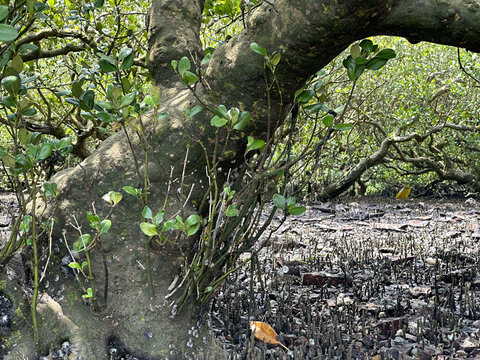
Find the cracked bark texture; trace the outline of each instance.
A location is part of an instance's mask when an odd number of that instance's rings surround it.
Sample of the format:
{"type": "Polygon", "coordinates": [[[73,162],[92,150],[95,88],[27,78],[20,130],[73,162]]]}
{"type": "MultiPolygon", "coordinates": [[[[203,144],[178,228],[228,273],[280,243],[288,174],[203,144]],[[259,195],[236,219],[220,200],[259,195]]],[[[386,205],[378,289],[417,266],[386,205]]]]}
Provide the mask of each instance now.
{"type": "MultiPolygon", "coordinates": [[[[252,123],[229,148],[231,156],[225,156],[226,167],[235,167],[244,151],[247,135],[266,139],[268,111],[265,95],[263,58],[250,50],[250,43],[255,42],[266,48],[268,52],[279,51],[282,55],[277,74],[282,91],[283,104],[276,93],[272,94],[271,108],[272,130],[282,120],[295,92],[312,75],[327,64],[354,41],[373,35],[389,35],[404,36],[413,41],[427,41],[461,46],[473,51],[480,51],[480,13],[478,0],[361,0],[357,1],[323,0],[276,0],[261,5],[246,19],[248,28],[217,48],[204,72],[204,78],[212,90],[207,92],[200,83],[196,87],[198,96],[212,106],[224,103],[228,108],[235,106],[252,113],[252,123]]],[[[139,263],[143,262],[143,240],[138,224],[141,220],[141,208],[137,202],[125,196],[112,215],[112,231],[102,240],[109,264],[110,279],[109,305],[102,314],[94,314],[81,302],[81,291],[72,279],[61,278],[65,287],[63,300],[41,307],[62,315],[57,317],[45,316],[41,319],[44,349],[65,338],[71,338],[79,354],[85,359],[109,359],[105,345],[109,336],[116,336],[133,354],[154,359],[167,358],[171,343],[178,349],[196,350],[186,347],[189,336],[188,331],[196,322],[196,308],[188,308],[175,318],[170,317],[171,308],[165,298],[169,284],[179,272],[181,253],[176,245],[152,249],[152,270],[156,296],[151,300],[146,287],[146,275],[139,263]],[[60,336],[54,331],[58,323],[65,332],[60,336]],[[77,327],[67,326],[71,321],[77,327]],[[149,331],[153,336],[145,336],[149,331]]],[[[149,144],[150,207],[155,211],[159,209],[165,198],[170,169],[174,168],[174,179],[180,179],[186,148],[190,146],[185,185],[196,184],[191,197],[191,205],[199,204],[207,180],[205,176],[205,156],[195,140],[200,140],[211,154],[214,132],[210,124],[212,114],[200,113],[185,125],[183,110],[198,104],[197,99],[180,82],[170,65],[171,59],[179,60],[183,55],[200,61],[202,54],[199,32],[203,0],[154,0],[147,20],[150,47],[149,68],[161,93],[160,111],[168,111],[169,117],[161,120],[146,119],[149,144]]],[[[78,167],[64,171],[54,178],[62,192],[56,226],[57,230],[67,229],[70,243],[77,239],[68,224],[74,214],[81,221],[86,232],[89,228],[83,219],[88,208],[86,193],[88,187],[97,210],[102,216],[107,210],[100,197],[110,190],[119,191],[124,185],[138,186],[134,164],[124,133],[117,133],[103,142],[99,148],[78,167]]],[[[173,184],[168,209],[170,215],[179,209],[182,199],[177,199],[175,194],[179,185],[178,181],[173,184]]],[[[50,266],[50,281],[58,272],[58,261],[66,252],[60,245],[60,253],[50,266]]],[[[102,267],[99,262],[94,268],[100,293],[103,279],[102,267]]],[[[143,153],[136,136],[130,135],[140,159],[143,153]]],[[[207,348],[199,339],[193,339],[200,345],[207,348]]],[[[100,254],[92,254],[98,261],[100,254]]],[[[187,211],[195,211],[192,205],[187,211]]],[[[189,244],[177,244],[186,248],[189,244]]]]}

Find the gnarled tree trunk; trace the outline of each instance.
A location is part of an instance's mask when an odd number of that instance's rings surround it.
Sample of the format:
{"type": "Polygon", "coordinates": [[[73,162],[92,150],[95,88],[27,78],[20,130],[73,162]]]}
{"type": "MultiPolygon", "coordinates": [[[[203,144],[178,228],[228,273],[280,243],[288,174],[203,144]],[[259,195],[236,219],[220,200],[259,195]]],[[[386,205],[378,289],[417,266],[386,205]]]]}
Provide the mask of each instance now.
{"type": "MultiPolygon", "coordinates": [[[[204,70],[202,82],[195,85],[196,96],[184,86],[170,66],[171,60],[186,56],[200,61],[203,56],[199,35],[203,0],[154,0],[147,22],[150,48],[149,65],[155,82],[161,91],[160,110],[168,112],[169,116],[163,119],[145,119],[149,144],[149,176],[150,186],[149,205],[155,211],[163,205],[170,179],[174,179],[167,211],[173,215],[182,205],[183,199],[176,198],[188,146],[189,148],[184,185],[195,184],[186,212],[193,212],[203,196],[208,179],[205,174],[206,156],[198,142],[204,144],[208,153],[212,153],[214,130],[210,125],[212,114],[203,111],[185,123],[183,110],[200,104],[199,100],[213,107],[223,104],[252,112],[252,121],[239,138],[230,143],[224,158],[223,175],[240,162],[244,152],[247,135],[266,139],[284,118],[296,91],[307,79],[324,66],[354,41],[373,35],[383,34],[404,36],[413,41],[423,40],[465,47],[480,52],[480,7],[478,1],[460,0],[374,0],[344,1],[278,0],[261,4],[246,20],[246,29],[216,49],[209,63],[204,70]],[[254,41],[271,52],[278,51],[282,56],[276,74],[283,94],[273,93],[269,104],[265,96],[264,59],[249,48],[254,41]]],[[[46,349],[54,342],[70,337],[83,359],[108,359],[105,344],[110,336],[116,336],[134,354],[151,358],[165,358],[173,350],[180,357],[180,349],[192,353],[198,350],[187,346],[189,329],[196,324],[195,307],[187,308],[175,317],[171,317],[171,299],[165,299],[168,286],[179,271],[183,250],[188,249],[190,244],[173,244],[151,250],[155,297],[150,299],[144,267],[143,235],[140,230],[141,206],[132,198],[124,197],[112,215],[112,229],[102,242],[109,265],[109,305],[101,313],[95,314],[81,302],[81,291],[73,279],[61,276],[57,283],[54,278],[59,269],[59,262],[50,263],[50,285],[64,284],[63,299],[56,301],[44,300],[40,306],[43,345],[46,349]],[[59,334],[54,328],[60,325],[63,332],[59,334]]],[[[90,207],[89,196],[99,213],[106,213],[108,207],[102,204],[101,196],[111,190],[120,191],[123,186],[137,186],[136,168],[125,134],[120,132],[103,142],[97,151],[75,168],[64,171],[54,178],[61,191],[56,230],[67,229],[70,244],[77,236],[68,225],[74,215],[83,225],[83,231],[89,231],[84,216],[90,207]]],[[[97,262],[94,268],[98,289],[102,292],[103,270],[98,253],[93,255],[97,262]]],[[[132,132],[129,137],[138,154],[144,154],[140,142],[132,132]]],[[[66,253],[58,233],[59,259],[66,253]]],[[[206,346],[200,337],[195,346],[206,346]]]]}

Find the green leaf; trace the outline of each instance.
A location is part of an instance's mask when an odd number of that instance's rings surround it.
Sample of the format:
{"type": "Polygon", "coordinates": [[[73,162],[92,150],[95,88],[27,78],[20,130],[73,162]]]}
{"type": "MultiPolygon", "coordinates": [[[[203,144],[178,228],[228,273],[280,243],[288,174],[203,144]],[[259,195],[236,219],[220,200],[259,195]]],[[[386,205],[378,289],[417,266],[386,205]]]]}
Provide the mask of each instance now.
{"type": "MultiPolygon", "coordinates": [[[[38,158],[39,151],[39,147],[36,146],[32,144],[30,144],[29,143],[28,148],[25,153],[26,155],[29,159],[30,160],[36,161],[38,158]]],[[[23,154],[21,154],[18,156],[22,155],[23,157],[23,154]]]]}
{"type": "Polygon", "coordinates": [[[33,44],[22,44],[19,49],[20,53],[26,53],[30,51],[36,51],[40,48],[39,47],[33,44]]]}
{"type": "Polygon", "coordinates": [[[106,110],[110,110],[115,109],[115,105],[112,103],[108,101],[101,100],[96,102],[96,105],[98,105],[102,108],[106,110]]]}
{"type": "Polygon", "coordinates": [[[163,211],[158,212],[152,220],[154,224],[158,226],[163,221],[164,213],[165,215],[165,210],[161,210],[163,211]]]}
{"type": "Polygon", "coordinates": [[[321,120],[324,125],[324,126],[329,127],[331,126],[334,120],[334,116],[331,114],[327,114],[321,120]]]}
{"type": "Polygon", "coordinates": [[[361,49],[359,45],[357,44],[353,44],[350,49],[350,54],[354,59],[360,56],[361,52],[361,49]]]}
{"type": "Polygon", "coordinates": [[[100,230],[100,234],[106,234],[109,230],[111,227],[111,221],[108,219],[106,219],[101,222],[100,230]]]}
{"type": "Polygon", "coordinates": [[[60,139],[57,146],[56,147],[55,146],[56,150],[61,150],[67,148],[71,145],[73,140],[72,137],[66,137],[61,139],[60,139]]]}
{"type": "Polygon", "coordinates": [[[238,130],[242,130],[249,124],[251,117],[251,116],[250,112],[246,111],[242,111],[239,115],[238,117],[238,121],[233,127],[233,129],[238,130]]]}
{"type": "Polygon", "coordinates": [[[150,106],[152,107],[156,107],[158,104],[158,97],[154,95],[148,95],[144,100],[145,104],[150,106]]]}
{"type": "Polygon", "coordinates": [[[295,99],[299,97],[301,93],[305,90],[306,86],[306,84],[304,85],[299,89],[295,91],[294,97],[295,99]]]}
{"type": "Polygon", "coordinates": [[[344,131],[349,130],[353,128],[353,125],[351,124],[336,124],[334,127],[335,131],[336,130],[344,131]]]}
{"type": "Polygon", "coordinates": [[[234,125],[238,120],[240,112],[238,108],[232,107],[234,108],[229,109],[227,113],[227,116],[230,122],[230,124],[234,125]]]}
{"type": "Polygon", "coordinates": [[[254,42],[250,44],[250,48],[255,52],[261,55],[266,56],[268,55],[267,50],[256,43],[254,42]]]}
{"type": "Polygon", "coordinates": [[[118,106],[122,107],[131,105],[135,98],[136,94],[133,92],[122,97],[120,101],[120,105],[118,106]]]}
{"type": "Polygon", "coordinates": [[[59,193],[59,191],[57,189],[57,184],[54,182],[44,182],[43,185],[45,196],[50,197],[56,197],[59,193]]]}
{"type": "Polygon", "coordinates": [[[265,145],[265,143],[263,140],[257,139],[252,138],[254,137],[249,136],[248,135],[247,152],[259,149],[263,149],[265,145]]]}
{"type": "Polygon", "coordinates": [[[3,96],[1,100],[1,103],[6,106],[12,108],[17,106],[17,102],[16,101],[13,97],[9,96],[3,96]]]}
{"type": "Polygon", "coordinates": [[[84,234],[78,238],[73,245],[74,250],[78,252],[84,251],[85,249],[88,245],[91,239],[91,235],[89,234],[84,234]]]}
{"type": "Polygon", "coordinates": [[[73,269],[77,268],[78,269],[82,268],[81,267],[79,263],[76,262],[72,262],[68,264],[69,267],[73,269]]]}
{"type": "Polygon", "coordinates": [[[20,143],[24,145],[28,145],[30,142],[30,135],[29,131],[24,128],[20,128],[18,131],[17,136],[20,143]]]}
{"type": "Polygon", "coordinates": [[[21,56],[20,55],[16,55],[11,61],[11,65],[14,70],[19,73],[21,73],[23,70],[23,61],[21,56]]]}
{"type": "Polygon", "coordinates": [[[314,90],[310,89],[303,90],[297,98],[297,101],[300,103],[305,104],[309,102],[310,100],[315,94],[314,90]]]}
{"type": "Polygon", "coordinates": [[[306,208],[303,206],[298,206],[294,207],[288,208],[288,210],[290,214],[295,216],[296,215],[300,215],[306,211],[306,208]]]}
{"type": "Polygon", "coordinates": [[[5,165],[9,168],[13,168],[15,165],[15,158],[12,156],[8,154],[3,154],[5,155],[2,155],[1,159],[5,165]]]}
{"type": "Polygon", "coordinates": [[[32,14],[35,12],[35,8],[36,0],[26,0],[27,13],[32,14]]]}
{"type": "Polygon", "coordinates": [[[125,186],[122,188],[127,194],[137,196],[140,192],[140,190],[138,189],[136,189],[130,186],[125,186]]]}
{"type": "Polygon", "coordinates": [[[182,58],[178,64],[178,70],[180,74],[182,77],[182,79],[185,72],[185,71],[190,70],[191,65],[189,59],[186,57],[182,57],[182,58]]]}
{"type": "Polygon", "coordinates": [[[116,192],[112,191],[110,194],[110,198],[113,204],[113,206],[116,206],[121,200],[123,196],[120,192],[116,192]]]}
{"type": "Polygon", "coordinates": [[[196,83],[199,79],[198,76],[191,72],[187,70],[183,73],[182,77],[185,83],[188,84],[192,84],[196,83]]]}
{"type": "Polygon", "coordinates": [[[114,58],[113,57],[100,52],[98,52],[97,55],[103,60],[104,60],[113,65],[116,63],[114,58]]]}
{"type": "Polygon", "coordinates": [[[175,218],[177,225],[178,223],[179,229],[183,229],[184,225],[182,217],[179,215],[178,214],[175,218]]]}
{"type": "Polygon", "coordinates": [[[79,98],[83,94],[83,90],[79,82],[73,82],[71,88],[71,93],[74,97],[79,98]]]}
{"type": "Polygon", "coordinates": [[[210,125],[218,128],[222,127],[228,123],[228,120],[224,118],[218,117],[220,116],[215,115],[211,120],[210,125]]]}
{"type": "Polygon", "coordinates": [[[360,65],[356,64],[352,71],[348,69],[347,70],[347,75],[349,76],[350,80],[355,81],[361,76],[365,69],[365,65],[360,65]]]}
{"type": "Polygon", "coordinates": [[[354,59],[350,54],[348,57],[344,59],[342,63],[347,70],[353,71],[354,67],[355,67],[356,63],[354,59]]]}
{"type": "Polygon", "coordinates": [[[104,73],[108,73],[113,72],[117,70],[116,65],[106,60],[102,59],[99,62],[99,66],[102,72],[104,73]]]}
{"type": "Polygon", "coordinates": [[[153,236],[158,235],[158,231],[156,226],[154,224],[146,222],[142,222],[140,225],[140,227],[143,233],[148,236],[152,237],[153,236]]]}
{"type": "Polygon", "coordinates": [[[163,228],[162,227],[162,232],[168,231],[171,230],[183,230],[183,226],[173,219],[172,219],[165,222],[163,228]]]}
{"type": "Polygon", "coordinates": [[[226,216],[229,217],[234,217],[238,215],[239,214],[239,210],[237,208],[237,204],[230,204],[227,208],[226,212],[226,216]]]}
{"type": "Polygon", "coordinates": [[[186,219],[185,224],[187,236],[190,236],[194,234],[199,230],[200,226],[200,216],[196,214],[192,214],[186,219]]]}
{"type": "Polygon", "coordinates": [[[142,217],[146,219],[153,219],[153,213],[151,209],[147,206],[145,206],[142,211],[142,217]]]}
{"type": "Polygon", "coordinates": [[[17,94],[19,90],[21,81],[19,77],[15,75],[9,75],[11,76],[6,76],[2,79],[1,84],[9,93],[13,96],[17,94]]]}
{"type": "Polygon", "coordinates": [[[365,39],[366,40],[362,40],[359,45],[366,54],[367,56],[374,51],[374,46],[372,41],[371,40],[365,39]]]}
{"type": "Polygon", "coordinates": [[[93,109],[94,104],[95,92],[92,90],[87,90],[81,97],[81,98],[90,110],[93,109]]]}
{"type": "Polygon", "coordinates": [[[27,232],[29,231],[32,218],[30,215],[25,215],[20,224],[20,230],[27,232]]]}
{"type": "Polygon", "coordinates": [[[110,191],[109,192],[103,195],[102,198],[104,201],[109,202],[112,206],[116,206],[121,200],[123,196],[120,192],[110,191]]]}
{"type": "Polygon", "coordinates": [[[388,59],[378,58],[379,57],[374,57],[366,64],[366,68],[370,70],[378,70],[380,69],[387,63],[388,59]]]}
{"type": "Polygon", "coordinates": [[[26,109],[21,111],[21,114],[24,116],[32,116],[36,114],[37,114],[37,112],[36,108],[32,107],[26,109]]]}
{"type": "Polygon", "coordinates": [[[188,226],[193,226],[199,223],[201,219],[199,215],[195,214],[192,214],[186,219],[185,224],[188,228],[188,226]]]}
{"type": "Polygon", "coordinates": [[[132,86],[130,82],[127,77],[123,77],[121,80],[121,82],[124,92],[128,93],[130,90],[132,86]]]}
{"type": "Polygon", "coordinates": [[[279,194],[274,194],[272,199],[275,206],[280,209],[283,210],[285,210],[286,206],[286,201],[285,197],[279,194]]]}
{"type": "Polygon", "coordinates": [[[360,56],[356,58],[355,59],[355,64],[359,65],[364,64],[368,62],[368,59],[366,57],[360,56]]]}
{"type": "Polygon", "coordinates": [[[210,60],[212,55],[212,53],[208,52],[202,60],[200,65],[203,66],[207,64],[210,60]]]}
{"type": "Polygon", "coordinates": [[[52,152],[53,148],[53,145],[50,143],[44,143],[46,144],[42,144],[38,151],[38,153],[36,157],[36,159],[40,161],[44,160],[50,156],[52,152]]]}
{"type": "Polygon", "coordinates": [[[93,296],[93,292],[92,288],[88,288],[87,291],[87,293],[81,296],[84,298],[92,298],[93,296]]]}
{"type": "Polygon", "coordinates": [[[286,203],[287,207],[292,207],[290,206],[295,205],[296,201],[297,200],[293,197],[289,197],[286,199],[286,203]]]}
{"type": "Polygon", "coordinates": [[[79,100],[78,99],[69,97],[70,98],[65,98],[65,100],[66,102],[75,106],[79,106],[80,104],[79,100]]]}
{"type": "MultiPolygon", "coordinates": [[[[134,63],[134,55],[133,53],[129,55],[123,60],[122,61],[120,66],[120,70],[126,70],[130,68],[134,63]]],[[[127,89],[126,91],[128,91],[127,89]]]]}
{"type": "Polygon", "coordinates": [[[273,66],[277,66],[280,61],[281,57],[281,54],[279,53],[277,53],[272,57],[271,62],[273,66]]]}
{"type": "Polygon", "coordinates": [[[94,214],[90,211],[88,211],[86,215],[87,219],[89,222],[91,227],[95,229],[99,228],[100,222],[100,217],[96,214],[94,214]]]}
{"type": "Polygon", "coordinates": [[[0,5],[0,21],[4,20],[7,17],[9,13],[8,7],[4,5],[0,5]]]}
{"type": "Polygon", "coordinates": [[[10,25],[4,24],[0,24],[0,41],[7,42],[12,41],[16,39],[18,35],[18,32],[16,28],[10,25]]]}
{"type": "Polygon", "coordinates": [[[37,73],[36,75],[35,75],[28,77],[22,79],[21,82],[22,85],[27,84],[36,80],[39,76],[37,73]]]}
{"type": "Polygon", "coordinates": [[[320,110],[324,111],[328,111],[328,109],[325,105],[324,103],[317,103],[313,104],[304,106],[304,109],[309,111],[313,113],[316,113],[320,111],[320,110]]]}
{"type": "Polygon", "coordinates": [[[107,112],[97,112],[96,115],[97,118],[103,122],[107,123],[111,123],[117,121],[117,118],[113,115],[107,112]]]}
{"type": "Polygon", "coordinates": [[[171,63],[172,68],[175,70],[176,70],[178,63],[176,60],[172,60],[171,63]]]}
{"type": "Polygon", "coordinates": [[[194,108],[190,109],[188,109],[187,119],[190,119],[197,114],[203,110],[203,107],[199,105],[196,105],[194,108]]]}
{"type": "Polygon", "coordinates": [[[389,48],[388,49],[384,49],[377,53],[375,57],[377,58],[388,59],[386,60],[391,59],[396,57],[396,54],[394,50],[389,48]]]}
{"type": "Polygon", "coordinates": [[[123,60],[127,57],[132,54],[133,50],[132,49],[128,47],[124,47],[118,54],[118,56],[119,60],[123,60]]]}
{"type": "Polygon", "coordinates": [[[225,106],[223,104],[214,109],[214,114],[222,118],[227,118],[228,116],[228,112],[225,106]]]}

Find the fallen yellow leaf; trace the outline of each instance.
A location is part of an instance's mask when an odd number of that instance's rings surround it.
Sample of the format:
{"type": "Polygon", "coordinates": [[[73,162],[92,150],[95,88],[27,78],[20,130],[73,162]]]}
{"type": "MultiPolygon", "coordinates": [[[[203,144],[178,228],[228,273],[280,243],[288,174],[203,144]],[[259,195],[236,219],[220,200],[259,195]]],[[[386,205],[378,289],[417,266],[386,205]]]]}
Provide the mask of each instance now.
{"type": "Polygon", "coordinates": [[[271,345],[277,344],[289,351],[289,349],[279,341],[277,339],[278,335],[272,327],[266,323],[258,321],[250,321],[250,329],[254,334],[255,337],[259,340],[271,345]]]}
{"type": "Polygon", "coordinates": [[[395,197],[397,199],[408,199],[409,195],[411,191],[411,187],[410,189],[409,185],[405,185],[397,194],[395,197]]]}

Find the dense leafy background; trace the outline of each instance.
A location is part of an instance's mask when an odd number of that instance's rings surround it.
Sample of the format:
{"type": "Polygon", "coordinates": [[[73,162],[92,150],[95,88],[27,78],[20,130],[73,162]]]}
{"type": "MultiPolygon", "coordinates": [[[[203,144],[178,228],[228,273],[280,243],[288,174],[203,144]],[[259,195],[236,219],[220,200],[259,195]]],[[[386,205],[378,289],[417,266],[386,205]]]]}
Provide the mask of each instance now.
{"type": "MultiPolygon", "coordinates": [[[[73,155],[64,155],[55,165],[57,170],[86,156],[105,138],[122,127],[133,116],[140,114],[149,107],[144,100],[151,87],[151,77],[146,68],[146,35],[145,18],[149,4],[145,2],[98,0],[94,2],[49,0],[44,3],[29,0],[25,2],[2,6],[0,36],[3,41],[0,63],[3,67],[3,78],[18,75],[22,85],[12,90],[4,80],[2,88],[2,107],[0,139],[3,153],[12,150],[12,139],[22,127],[32,133],[38,132],[48,135],[43,139],[72,137],[73,155]]],[[[380,70],[364,72],[356,82],[349,106],[320,155],[298,163],[296,168],[306,175],[317,191],[341,178],[357,163],[377,150],[383,138],[390,135],[423,134],[434,126],[447,122],[460,125],[478,126],[478,84],[460,69],[455,48],[425,43],[413,45],[401,38],[372,38],[380,49],[393,48],[398,56],[380,70]]],[[[305,147],[314,145],[324,137],[331,119],[323,119],[329,109],[341,110],[347,102],[353,83],[342,63],[353,50],[348,49],[311,80],[298,99],[302,109],[293,130],[295,142],[292,149],[292,157],[298,156],[305,147]],[[316,137],[307,142],[313,130],[316,137]]],[[[424,156],[444,167],[442,153],[432,153],[427,144],[435,144],[451,158],[457,168],[472,174],[479,174],[479,131],[459,131],[445,129],[420,144],[412,141],[398,146],[412,156],[424,156]]],[[[243,29],[245,16],[260,2],[206,1],[201,36],[206,52],[210,52],[243,29]]],[[[399,183],[412,183],[423,186],[436,179],[436,174],[398,159],[398,155],[391,151],[383,163],[368,170],[361,177],[367,184],[367,194],[398,187],[399,183]]],[[[478,80],[480,76],[479,56],[460,50],[464,68],[478,80]]],[[[277,49],[267,49],[270,54],[277,49]]]]}

